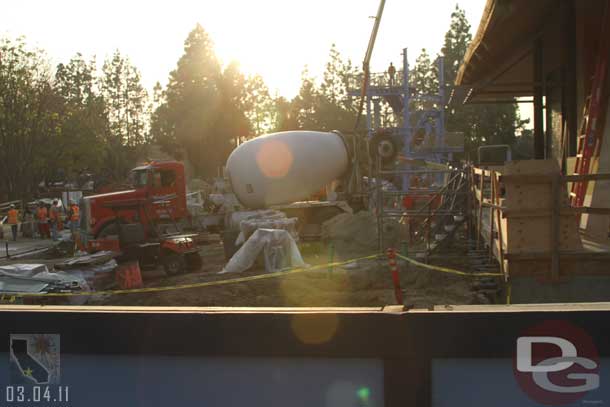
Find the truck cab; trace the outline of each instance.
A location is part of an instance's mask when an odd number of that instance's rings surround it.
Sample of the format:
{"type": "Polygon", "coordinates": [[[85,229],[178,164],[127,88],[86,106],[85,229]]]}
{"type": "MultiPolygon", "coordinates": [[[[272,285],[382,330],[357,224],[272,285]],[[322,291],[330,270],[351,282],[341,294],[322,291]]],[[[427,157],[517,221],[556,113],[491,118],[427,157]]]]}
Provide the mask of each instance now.
{"type": "Polygon", "coordinates": [[[130,174],[129,179],[132,189],[104,194],[93,195],[81,199],[81,233],[88,237],[97,238],[104,236],[116,234],[116,219],[131,223],[141,222],[148,232],[151,226],[151,222],[158,224],[179,222],[189,217],[186,201],[186,183],[183,163],[174,161],[153,161],[133,169],[130,174]],[[139,210],[133,209],[134,205],[125,205],[126,209],[116,210],[116,204],[122,202],[128,203],[138,201],[143,202],[139,210]]]}

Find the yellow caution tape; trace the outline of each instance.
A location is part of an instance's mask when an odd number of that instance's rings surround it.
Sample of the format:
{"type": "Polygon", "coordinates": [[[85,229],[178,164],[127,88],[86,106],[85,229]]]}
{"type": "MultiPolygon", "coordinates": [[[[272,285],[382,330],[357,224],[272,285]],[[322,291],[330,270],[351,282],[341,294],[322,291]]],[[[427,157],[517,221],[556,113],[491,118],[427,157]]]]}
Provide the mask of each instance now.
{"type": "Polygon", "coordinates": [[[504,275],[500,273],[470,273],[444,267],[438,266],[422,263],[410,258],[401,255],[397,253],[397,257],[410,263],[416,266],[432,270],[461,276],[472,277],[499,277],[504,275]]]}
{"type": "MultiPolygon", "coordinates": [[[[50,293],[13,293],[2,296],[2,300],[7,301],[14,302],[16,297],[65,297],[88,296],[131,294],[160,292],[216,286],[226,285],[282,277],[312,271],[341,266],[358,261],[375,259],[383,255],[376,254],[369,256],[358,258],[340,262],[334,262],[306,268],[298,268],[277,272],[258,275],[205,282],[170,286],[115,290],[72,292],[50,293]]],[[[426,264],[404,256],[397,254],[397,257],[419,267],[451,274],[469,277],[497,277],[504,275],[500,273],[469,273],[444,267],[426,264]]],[[[510,302],[510,290],[507,299],[510,302]]]]}
{"type": "Polygon", "coordinates": [[[374,259],[379,257],[378,254],[345,261],[330,263],[305,268],[303,267],[277,272],[258,275],[245,277],[206,282],[178,285],[170,286],[115,290],[51,293],[12,293],[11,296],[16,297],[63,297],[88,296],[129,294],[159,292],[168,291],[224,285],[276,278],[291,275],[333,267],[337,267],[358,261],[374,259]]]}

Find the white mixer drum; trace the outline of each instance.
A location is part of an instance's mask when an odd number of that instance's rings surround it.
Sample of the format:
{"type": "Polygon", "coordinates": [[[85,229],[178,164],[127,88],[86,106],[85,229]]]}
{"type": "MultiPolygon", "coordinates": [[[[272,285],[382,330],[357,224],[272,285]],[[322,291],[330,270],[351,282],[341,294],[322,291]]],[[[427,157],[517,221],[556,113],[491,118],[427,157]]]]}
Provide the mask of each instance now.
{"type": "Polygon", "coordinates": [[[345,143],[340,135],[334,132],[288,131],[261,136],[246,142],[233,151],[227,161],[227,169],[233,190],[240,202],[248,208],[255,209],[305,200],[329,183],[345,174],[349,165],[349,155],[345,143]]]}

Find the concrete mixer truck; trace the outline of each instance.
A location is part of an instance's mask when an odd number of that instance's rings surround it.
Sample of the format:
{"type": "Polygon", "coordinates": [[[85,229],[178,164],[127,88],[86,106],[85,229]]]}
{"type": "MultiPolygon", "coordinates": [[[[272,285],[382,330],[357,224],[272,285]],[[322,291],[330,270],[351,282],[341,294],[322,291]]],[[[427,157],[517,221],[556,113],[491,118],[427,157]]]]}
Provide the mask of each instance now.
{"type": "Polygon", "coordinates": [[[233,194],[242,207],[232,207],[231,203],[225,205],[225,227],[223,240],[230,256],[232,243],[239,232],[238,220],[242,211],[268,208],[280,210],[289,216],[299,218],[299,233],[304,239],[319,237],[321,233],[321,223],[343,212],[352,212],[350,207],[343,199],[347,191],[346,180],[351,174],[351,157],[349,145],[344,136],[338,132],[289,131],[265,135],[248,141],[237,147],[228,158],[226,166],[226,174],[233,194]],[[326,199],[315,201],[310,199],[326,186],[326,199]]]}

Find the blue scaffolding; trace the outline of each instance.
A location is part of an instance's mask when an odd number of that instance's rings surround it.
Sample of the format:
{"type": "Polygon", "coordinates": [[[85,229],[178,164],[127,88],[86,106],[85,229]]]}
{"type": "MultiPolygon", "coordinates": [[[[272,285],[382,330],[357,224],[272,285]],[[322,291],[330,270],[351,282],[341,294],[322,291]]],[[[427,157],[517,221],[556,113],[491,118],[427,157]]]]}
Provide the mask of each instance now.
{"type": "MultiPolygon", "coordinates": [[[[452,161],[454,153],[461,152],[464,148],[447,146],[445,138],[445,96],[444,57],[439,57],[436,62],[438,73],[438,92],[434,94],[423,94],[411,84],[407,50],[405,47],[402,54],[403,58],[403,68],[391,76],[388,72],[371,74],[366,89],[365,99],[367,135],[370,141],[377,130],[382,129],[381,116],[381,100],[385,101],[392,109],[397,125],[393,127],[382,127],[385,132],[391,134],[402,146],[402,157],[407,160],[422,160],[429,163],[446,163],[452,161]]],[[[353,85],[348,90],[350,96],[361,96],[362,76],[349,83],[353,85]]],[[[409,175],[403,170],[402,190],[406,193],[409,189],[409,175]]]]}
{"type": "MultiPolygon", "coordinates": [[[[381,165],[380,153],[372,154],[378,159],[370,159],[369,178],[375,187],[370,191],[369,203],[373,203],[378,218],[379,248],[383,248],[384,218],[399,218],[408,213],[394,200],[408,195],[435,194],[442,190],[447,177],[453,170],[447,164],[453,161],[453,153],[463,152],[463,146],[448,146],[446,142],[445,123],[445,94],[444,59],[440,56],[435,63],[438,71],[438,91],[434,94],[424,94],[413,86],[410,75],[407,51],[406,47],[403,51],[403,68],[394,73],[388,72],[369,74],[365,95],[367,136],[369,144],[380,130],[394,141],[394,146],[402,146],[398,159],[387,165],[381,165]],[[381,104],[384,100],[390,107],[394,115],[393,126],[382,126],[381,104]],[[411,177],[428,177],[435,180],[434,185],[427,188],[411,187],[411,177]],[[385,186],[388,178],[398,183],[401,179],[400,186],[390,192],[385,186]],[[388,200],[394,203],[388,207],[388,200]]],[[[362,96],[363,76],[353,78],[348,87],[348,95],[357,97],[362,96]]]]}

